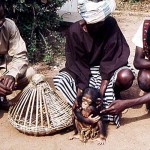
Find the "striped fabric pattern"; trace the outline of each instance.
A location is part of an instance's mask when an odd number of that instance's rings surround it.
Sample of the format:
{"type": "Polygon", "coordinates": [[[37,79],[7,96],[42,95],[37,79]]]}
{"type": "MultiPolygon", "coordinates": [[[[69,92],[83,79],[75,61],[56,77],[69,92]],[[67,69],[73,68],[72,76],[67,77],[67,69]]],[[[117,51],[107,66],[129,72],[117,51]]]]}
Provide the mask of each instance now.
{"type": "Polygon", "coordinates": [[[78,11],[83,19],[88,23],[86,24],[91,24],[96,23],[100,21],[102,21],[108,16],[115,10],[116,6],[115,0],[103,0],[99,2],[95,2],[86,0],[78,0],[78,11]]]}
{"type": "MultiPolygon", "coordinates": [[[[57,90],[61,91],[63,95],[69,104],[72,106],[74,101],[76,97],[76,93],[77,93],[74,79],[66,72],[60,72],[58,75],[53,78],[54,84],[57,90]]],[[[103,102],[103,107],[106,108],[115,100],[114,85],[115,82],[117,77],[118,72],[123,69],[127,68],[131,70],[134,74],[134,70],[129,66],[124,66],[115,71],[114,76],[113,74],[112,78],[111,78],[106,90],[103,102]]],[[[91,75],[89,83],[89,87],[93,87],[99,89],[102,79],[99,72],[99,66],[95,66],[91,68],[90,67],[91,73],[91,75]]],[[[120,119],[118,115],[113,116],[108,114],[107,115],[103,115],[105,116],[103,117],[105,121],[109,121],[114,122],[117,126],[118,127],[120,126],[119,119],[120,119]]]]}

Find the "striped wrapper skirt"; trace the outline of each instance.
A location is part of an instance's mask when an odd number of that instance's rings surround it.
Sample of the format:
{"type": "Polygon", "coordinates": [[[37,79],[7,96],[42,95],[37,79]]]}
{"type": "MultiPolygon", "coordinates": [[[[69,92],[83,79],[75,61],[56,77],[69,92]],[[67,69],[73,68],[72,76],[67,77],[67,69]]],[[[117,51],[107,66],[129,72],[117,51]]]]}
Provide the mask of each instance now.
{"type": "MultiPolygon", "coordinates": [[[[53,78],[54,84],[56,89],[60,91],[63,95],[69,104],[72,106],[76,97],[77,92],[76,89],[75,81],[71,76],[70,74],[64,71],[62,72],[61,72],[53,78]]],[[[106,108],[112,103],[115,99],[114,87],[118,72],[123,69],[130,69],[134,74],[134,70],[128,65],[126,66],[124,66],[115,71],[113,76],[112,76],[108,85],[106,89],[103,101],[103,107],[106,108]]],[[[102,79],[99,70],[99,66],[95,66],[90,68],[91,74],[90,80],[89,83],[89,87],[93,87],[99,89],[102,79]]],[[[103,119],[106,121],[110,121],[116,124],[118,128],[120,125],[120,119],[119,115],[114,115],[114,116],[107,114],[103,116],[103,119]]]]}

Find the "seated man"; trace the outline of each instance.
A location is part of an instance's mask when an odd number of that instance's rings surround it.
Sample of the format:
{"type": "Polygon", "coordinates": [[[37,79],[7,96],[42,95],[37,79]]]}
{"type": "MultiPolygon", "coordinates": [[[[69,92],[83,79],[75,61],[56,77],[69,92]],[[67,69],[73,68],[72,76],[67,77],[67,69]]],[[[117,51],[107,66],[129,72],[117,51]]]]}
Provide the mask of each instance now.
{"type": "MultiPolygon", "coordinates": [[[[150,20],[145,20],[140,26],[138,30],[133,39],[133,43],[136,45],[136,49],[134,63],[135,68],[139,70],[138,77],[138,84],[140,88],[141,89],[145,92],[150,92],[150,20]]],[[[150,109],[150,103],[147,104],[147,109],[150,109]]]]}
{"type": "Polygon", "coordinates": [[[1,108],[7,104],[5,100],[6,96],[11,94],[15,89],[21,89],[25,87],[28,83],[29,82],[29,78],[34,74],[34,70],[30,67],[31,68],[28,68],[28,64],[27,51],[25,43],[20,35],[19,31],[17,27],[13,21],[7,18],[5,18],[5,15],[2,1],[0,1],[0,108],[1,108]]]}
{"type": "MultiPolygon", "coordinates": [[[[79,96],[84,89],[88,87],[93,87],[99,89],[101,94],[103,98],[103,104],[105,108],[113,101],[119,96],[119,92],[122,90],[128,89],[133,83],[134,76],[131,70],[128,66],[128,58],[130,53],[130,49],[114,17],[109,16],[115,9],[116,5],[114,0],[105,0],[97,2],[94,2],[86,0],[78,0],[78,6],[80,14],[83,19],[73,24],[68,30],[66,34],[66,46],[65,50],[66,58],[66,63],[65,67],[54,79],[54,84],[57,90],[61,91],[66,99],[71,106],[74,102],[77,96],[79,96]]],[[[110,121],[114,121],[118,125],[118,116],[105,115],[103,120],[110,121]]]]}
{"type": "Polygon", "coordinates": [[[140,26],[137,32],[133,38],[133,42],[136,46],[136,50],[134,60],[134,64],[135,68],[139,70],[138,76],[137,81],[138,79],[138,84],[141,90],[142,89],[145,93],[145,95],[144,96],[129,100],[122,100],[124,101],[118,100],[116,101],[111,104],[108,109],[101,111],[104,113],[118,114],[119,113],[125,109],[130,107],[142,104],[146,104],[148,111],[150,108],[150,69],[150,20],[145,20],[140,26]]]}

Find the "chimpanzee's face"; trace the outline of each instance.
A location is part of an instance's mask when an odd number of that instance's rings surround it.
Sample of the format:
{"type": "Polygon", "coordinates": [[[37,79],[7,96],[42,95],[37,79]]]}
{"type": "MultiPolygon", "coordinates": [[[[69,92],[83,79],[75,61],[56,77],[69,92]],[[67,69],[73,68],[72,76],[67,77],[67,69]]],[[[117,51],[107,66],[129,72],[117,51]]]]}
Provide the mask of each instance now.
{"type": "Polygon", "coordinates": [[[92,101],[91,96],[89,94],[85,94],[84,96],[83,94],[82,101],[82,108],[85,109],[89,107],[91,105],[92,101]]]}

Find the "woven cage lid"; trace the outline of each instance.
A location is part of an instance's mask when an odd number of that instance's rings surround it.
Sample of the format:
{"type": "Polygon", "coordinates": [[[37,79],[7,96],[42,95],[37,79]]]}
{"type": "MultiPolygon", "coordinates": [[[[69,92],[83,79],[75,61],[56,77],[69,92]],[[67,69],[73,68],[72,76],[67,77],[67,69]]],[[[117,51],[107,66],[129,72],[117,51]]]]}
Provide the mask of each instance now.
{"type": "Polygon", "coordinates": [[[10,109],[8,115],[9,122],[17,129],[22,132],[27,134],[34,135],[45,135],[53,133],[70,126],[72,125],[72,120],[71,116],[72,112],[72,109],[70,105],[62,100],[60,96],[52,89],[47,81],[45,76],[41,74],[37,74],[33,76],[31,81],[28,85],[22,92],[20,96],[18,97],[18,101],[15,106],[10,107],[10,109]]]}

